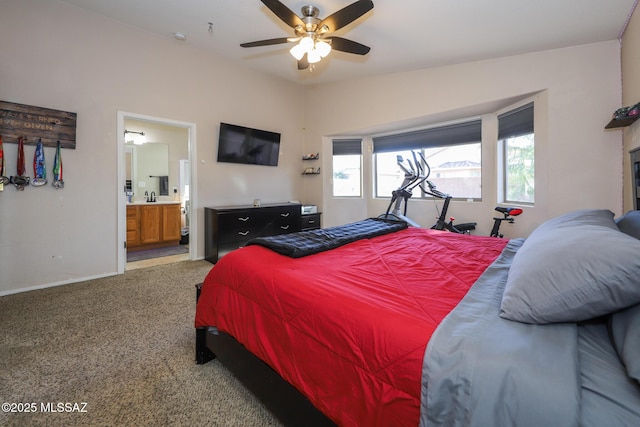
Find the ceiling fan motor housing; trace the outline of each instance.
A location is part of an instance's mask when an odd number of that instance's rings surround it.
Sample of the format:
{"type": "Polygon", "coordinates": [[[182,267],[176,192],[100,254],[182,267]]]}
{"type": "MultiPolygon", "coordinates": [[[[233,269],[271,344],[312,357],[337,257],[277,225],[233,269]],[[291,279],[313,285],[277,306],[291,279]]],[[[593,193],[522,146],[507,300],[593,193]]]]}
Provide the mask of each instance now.
{"type": "Polygon", "coordinates": [[[320,30],[324,31],[318,31],[318,26],[321,21],[318,17],[319,13],[319,9],[315,6],[309,5],[301,8],[302,17],[301,18],[304,24],[304,27],[298,25],[295,29],[295,32],[298,37],[303,37],[308,36],[314,38],[319,34],[316,33],[323,33],[329,30],[328,29],[325,24],[320,30]]]}

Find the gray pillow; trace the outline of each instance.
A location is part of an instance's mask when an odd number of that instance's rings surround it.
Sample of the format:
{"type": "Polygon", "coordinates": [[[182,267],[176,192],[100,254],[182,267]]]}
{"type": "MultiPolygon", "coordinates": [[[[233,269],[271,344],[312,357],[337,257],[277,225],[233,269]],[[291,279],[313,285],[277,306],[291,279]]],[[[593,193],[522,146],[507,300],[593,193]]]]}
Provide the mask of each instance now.
{"type": "Polygon", "coordinates": [[[624,233],[629,235],[637,239],[640,239],[640,210],[635,210],[627,212],[625,215],[615,220],[616,224],[620,230],[624,233]]]}
{"type": "Polygon", "coordinates": [[[628,376],[640,382],[640,305],[636,305],[611,315],[609,321],[609,330],[612,342],[619,356],[626,368],[628,376]]]}
{"type": "Polygon", "coordinates": [[[576,211],[551,219],[534,230],[515,255],[508,276],[501,304],[500,316],[507,319],[528,323],[541,324],[559,322],[576,322],[589,319],[625,308],[640,302],[640,241],[620,232],[613,219],[613,213],[608,210],[589,209],[576,211]]]}

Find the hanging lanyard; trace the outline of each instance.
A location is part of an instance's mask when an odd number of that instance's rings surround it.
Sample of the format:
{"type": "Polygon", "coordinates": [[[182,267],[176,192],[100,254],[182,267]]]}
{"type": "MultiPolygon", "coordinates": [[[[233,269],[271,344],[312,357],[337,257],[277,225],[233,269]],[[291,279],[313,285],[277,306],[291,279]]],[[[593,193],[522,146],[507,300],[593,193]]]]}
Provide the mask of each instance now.
{"type": "Polygon", "coordinates": [[[41,139],[39,139],[36,148],[34,155],[33,165],[34,171],[34,178],[31,182],[31,185],[36,186],[42,186],[47,183],[46,174],[45,158],[44,153],[43,145],[41,139]]]}
{"type": "Polygon", "coordinates": [[[4,174],[5,164],[4,153],[3,148],[2,137],[0,134],[0,191],[2,191],[4,186],[5,185],[10,183],[10,179],[6,176],[4,174]]]}
{"type": "Polygon", "coordinates": [[[55,188],[59,189],[64,187],[63,174],[63,169],[61,155],[60,140],[57,143],[56,155],[55,155],[53,171],[54,176],[52,184],[55,188]]]}
{"type": "Polygon", "coordinates": [[[14,184],[17,190],[22,191],[26,185],[28,185],[30,181],[29,177],[25,176],[26,170],[24,156],[24,138],[19,136],[18,141],[17,166],[17,175],[10,178],[10,182],[14,184]]]}

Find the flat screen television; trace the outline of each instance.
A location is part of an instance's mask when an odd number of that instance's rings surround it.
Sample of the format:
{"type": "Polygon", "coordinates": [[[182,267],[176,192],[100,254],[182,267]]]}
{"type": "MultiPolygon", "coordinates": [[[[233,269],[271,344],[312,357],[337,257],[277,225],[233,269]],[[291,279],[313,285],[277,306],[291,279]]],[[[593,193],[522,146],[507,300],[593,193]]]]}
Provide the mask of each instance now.
{"type": "Polygon", "coordinates": [[[278,133],[250,128],[226,123],[221,123],[219,132],[218,151],[217,162],[224,162],[273,166],[277,166],[278,162],[280,142],[281,135],[278,133]]]}

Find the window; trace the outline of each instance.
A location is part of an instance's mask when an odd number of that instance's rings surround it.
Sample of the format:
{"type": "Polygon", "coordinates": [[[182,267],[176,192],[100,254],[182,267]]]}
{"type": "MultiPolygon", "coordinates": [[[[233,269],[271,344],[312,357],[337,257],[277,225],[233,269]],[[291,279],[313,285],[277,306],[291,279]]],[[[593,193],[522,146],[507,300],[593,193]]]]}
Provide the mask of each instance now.
{"type": "Polygon", "coordinates": [[[337,139],[333,141],[333,197],[361,197],[362,191],[361,167],[362,163],[361,139],[337,139]]]}
{"type": "Polygon", "coordinates": [[[533,103],[531,103],[498,116],[498,138],[501,149],[500,166],[500,175],[501,191],[500,198],[502,202],[509,203],[534,204],[535,200],[535,165],[534,161],[535,147],[535,141],[533,127],[533,103]]]}
{"type": "MultiPolygon", "coordinates": [[[[411,150],[422,152],[431,170],[428,179],[436,185],[437,189],[456,198],[481,200],[481,180],[482,176],[481,159],[481,120],[474,120],[466,122],[400,134],[374,138],[374,148],[376,167],[376,197],[391,197],[391,192],[399,187],[404,178],[404,173],[397,164],[397,155],[414,162],[411,150]]],[[[432,197],[427,195],[414,193],[413,197],[432,197]]]]}

